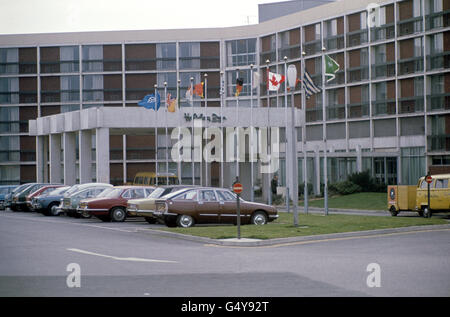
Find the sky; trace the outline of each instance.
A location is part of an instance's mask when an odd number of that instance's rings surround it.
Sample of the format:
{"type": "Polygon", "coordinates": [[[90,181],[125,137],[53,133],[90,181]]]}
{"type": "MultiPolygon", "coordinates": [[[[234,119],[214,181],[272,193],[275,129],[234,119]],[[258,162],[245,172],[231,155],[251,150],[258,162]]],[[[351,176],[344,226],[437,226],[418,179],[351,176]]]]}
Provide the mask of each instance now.
{"type": "Polygon", "coordinates": [[[258,4],[281,1],[278,0],[127,0],[0,0],[0,34],[47,33],[118,30],[137,30],[223,27],[253,24],[258,23],[258,4]]]}

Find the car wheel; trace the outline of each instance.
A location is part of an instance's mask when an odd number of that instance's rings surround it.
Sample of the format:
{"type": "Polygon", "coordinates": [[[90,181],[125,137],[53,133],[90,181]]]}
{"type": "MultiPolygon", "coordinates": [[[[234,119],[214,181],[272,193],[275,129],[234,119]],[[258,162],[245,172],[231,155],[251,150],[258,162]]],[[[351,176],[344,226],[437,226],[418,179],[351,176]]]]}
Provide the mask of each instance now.
{"type": "Polygon", "coordinates": [[[423,210],[423,217],[426,218],[430,218],[432,217],[432,213],[429,207],[425,207],[423,210]]]}
{"type": "Polygon", "coordinates": [[[267,224],[268,221],[266,213],[259,211],[258,211],[254,213],[251,218],[251,224],[258,225],[263,225],[267,224]]]}
{"type": "Polygon", "coordinates": [[[151,217],[145,217],[145,220],[150,224],[155,224],[157,221],[155,218],[151,217]]]}
{"type": "Polygon", "coordinates": [[[87,211],[83,210],[81,214],[81,217],[85,219],[88,219],[92,217],[92,215],[87,211]]]}
{"type": "Polygon", "coordinates": [[[126,218],[126,212],[123,208],[119,207],[116,207],[111,210],[111,216],[110,216],[112,221],[115,222],[123,222],[126,218]]]}
{"type": "Polygon", "coordinates": [[[398,211],[396,210],[395,206],[391,206],[389,210],[392,216],[394,217],[398,215],[398,211]]]}
{"type": "Polygon", "coordinates": [[[177,218],[177,225],[180,227],[186,228],[191,227],[193,226],[195,222],[193,217],[189,215],[179,215],[177,218]]]}
{"type": "Polygon", "coordinates": [[[47,216],[56,216],[58,215],[57,210],[58,205],[57,203],[53,203],[46,207],[48,208],[43,210],[43,214],[47,216]]]}

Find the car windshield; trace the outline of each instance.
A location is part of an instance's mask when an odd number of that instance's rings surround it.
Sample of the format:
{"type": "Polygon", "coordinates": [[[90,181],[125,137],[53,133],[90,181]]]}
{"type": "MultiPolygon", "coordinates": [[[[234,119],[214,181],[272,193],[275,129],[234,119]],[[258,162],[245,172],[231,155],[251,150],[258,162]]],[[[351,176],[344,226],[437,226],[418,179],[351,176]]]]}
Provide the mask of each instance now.
{"type": "Polygon", "coordinates": [[[115,198],[119,197],[124,190],[123,188],[109,188],[105,190],[99,195],[96,197],[102,197],[115,198]]]}
{"type": "Polygon", "coordinates": [[[170,199],[180,194],[189,189],[190,188],[185,188],[178,190],[170,193],[164,196],[165,197],[163,198],[170,199]]]}
{"type": "Polygon", "coordinates": [[[58,195],[62,195],[64,193],[71,187],[67,186],[65,187],[63,187],[57,188],[52,191],[48,193],[48,196],[58,195]]]}
{"type": "Polygon", "coordinates": [[[162,188],[160,187],[156,189],[148,196],[146,197],[149,198],[157,198],[161,197],[161,196],[165,190],[165,188],[162,188]]]}

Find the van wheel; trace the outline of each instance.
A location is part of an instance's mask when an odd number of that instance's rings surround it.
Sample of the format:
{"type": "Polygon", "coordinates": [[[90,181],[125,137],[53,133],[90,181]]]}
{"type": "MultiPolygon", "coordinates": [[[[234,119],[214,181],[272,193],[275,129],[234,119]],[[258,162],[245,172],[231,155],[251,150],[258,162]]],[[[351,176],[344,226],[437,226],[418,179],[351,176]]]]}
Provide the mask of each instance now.
{"type": "Polygon", "coordinates": [[[432,213],[429,207],[425,207],[423,210],[423,217],[426,218],[430,218],[432,217],[432,213]]]}
{"type": "Polygon", "coordinates": [[[423,210],[419,210],[418,213],[420,217],[423,217],[424,213],[423,210]]]}
{"type": "Polygon", "coordinates": [[[389,211],[393,217],[397,216],[398,215],[398,211],[396,210],[395,206],[391,206],[389,210],[389,211]]]}
{"type": "Polygon", "coordinates": [[[153,217],[145,217],[145,220],[150,224],[155,224],[157,221],[158,220],[153,217]]]}

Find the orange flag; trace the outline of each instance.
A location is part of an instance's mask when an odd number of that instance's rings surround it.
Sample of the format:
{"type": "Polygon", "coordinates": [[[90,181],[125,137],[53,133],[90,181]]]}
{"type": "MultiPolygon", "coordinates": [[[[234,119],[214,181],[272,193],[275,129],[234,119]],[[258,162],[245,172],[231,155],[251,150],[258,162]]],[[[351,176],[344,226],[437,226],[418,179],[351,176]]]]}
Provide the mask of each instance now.
{"type": "Polygon", "coordinates": [[[203,91],[203,87],[204,83],[202,82],[198,84],[197,83],[194,87],[194,89],[193,93],[201,97],[202,98],[204,98],[203,91]]]}

